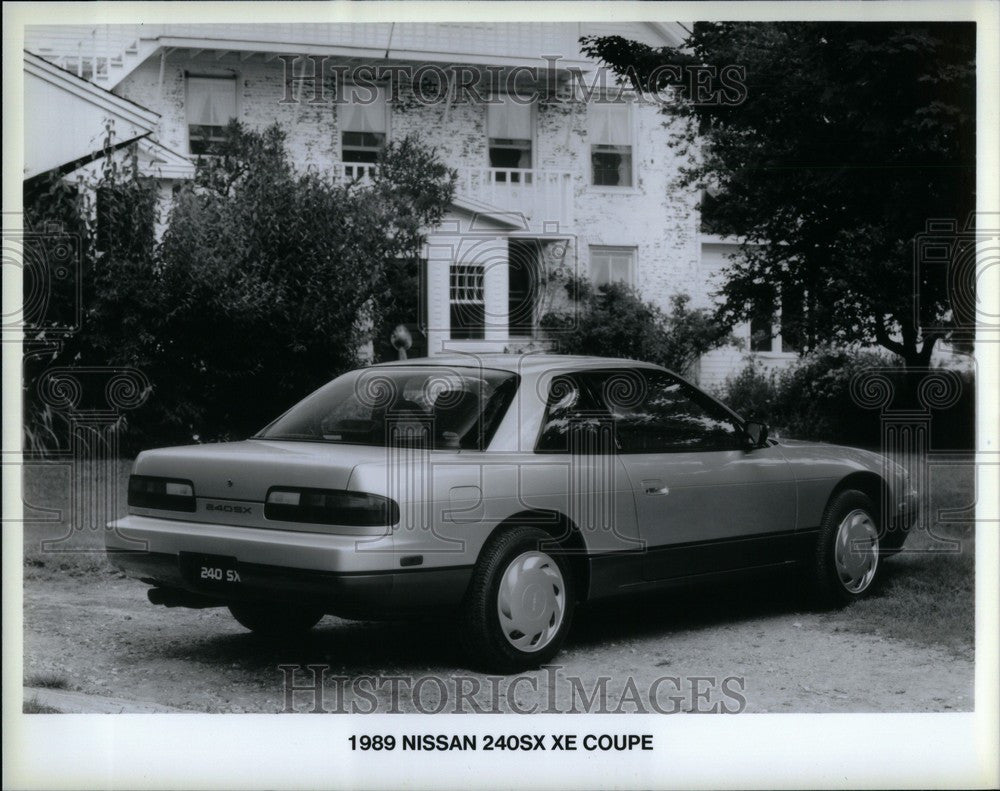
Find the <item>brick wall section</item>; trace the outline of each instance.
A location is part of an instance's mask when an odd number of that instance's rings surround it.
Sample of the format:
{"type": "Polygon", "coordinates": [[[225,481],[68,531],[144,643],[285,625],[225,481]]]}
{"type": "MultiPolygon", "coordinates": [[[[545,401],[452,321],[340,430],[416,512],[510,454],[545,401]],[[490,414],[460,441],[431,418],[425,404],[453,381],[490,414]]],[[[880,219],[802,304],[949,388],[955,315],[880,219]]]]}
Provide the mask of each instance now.
{"type": "Polygon", "coordinates": [[[266,64],[259,55],[242,62],[235,56],[231,55],[219,60],[208,53],[192,59],[185,55],[168,57],[165,65],[162,89],[159,80],[159,58],[152,58],[139,67],[115,88],[115,92],[160,113],[161,117],[157,138],[160,143],[182,154],[188,154],[187,131],[185,108],[185,75],[227,77],[237,75],[238,111],[242,122],[254,128],[261,128],[277,122],[288,132],[287,145],[293,161],[301,167],[322,165],[337,161],[335,110],[333,103],[313,105],[305,101],[292,104],[281,104],[285,94],[282,62],[276,59],[266,64]]]}
{"type": "Polygon", "coordinates": [[[636,108],[636,137],[633,155],[636,161],[637,182],[634,189],[601,188],[590,185],[591,179],[586,107],[582,102],[543,105],[538,115],[539,159],[541,166],[571,170],[574,178],[575,232],[579,272],[585,275],[589,272],[589,254],[591,245],[636,247],[636,286],[646,298],[665,308],[673,294],[683,291],[700,298],[705,287],[699,278],[699,256],[697,196],[689,191],[683,191],[672,185],[681,162],[667,144],[669,132],[665,125],[665,118],[655,107],[641,106],[636,108]]]}

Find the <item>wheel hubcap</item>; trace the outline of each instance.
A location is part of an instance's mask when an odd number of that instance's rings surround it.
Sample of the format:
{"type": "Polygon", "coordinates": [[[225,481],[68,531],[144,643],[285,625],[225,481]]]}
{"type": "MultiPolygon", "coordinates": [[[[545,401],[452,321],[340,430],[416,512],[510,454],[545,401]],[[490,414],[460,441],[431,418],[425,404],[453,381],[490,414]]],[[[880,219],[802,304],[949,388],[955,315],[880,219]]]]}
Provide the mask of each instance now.
{"type": "Polygon", "coordinates": [[[508,566],[501,579],[498,592],[497,605],[500,627],[507,641],[517,649],[527,652],[536,652],[548,645],[559,631],[564,618],[566,602],[566,589],[562,573],[557,563],[545,553],[531,550],[516,557],[508,566]]]}
{"type": "Polygon", "coordinates": [[[835,551],[835,564],[839,579],[846,590],[852,593],[860,593],[868,587],[874,578],[878,564],[878,534],[877,529],[870,515],[865,510],[857,509],[848,514],[839,525],[836,538],[835,551]]]}

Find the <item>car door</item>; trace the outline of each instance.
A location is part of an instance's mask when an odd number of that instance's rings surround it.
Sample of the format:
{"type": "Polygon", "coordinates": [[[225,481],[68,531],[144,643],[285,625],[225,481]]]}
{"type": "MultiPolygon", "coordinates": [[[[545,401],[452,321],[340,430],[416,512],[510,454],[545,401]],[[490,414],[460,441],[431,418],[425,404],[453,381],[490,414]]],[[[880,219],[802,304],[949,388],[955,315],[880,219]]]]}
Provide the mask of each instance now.
{"type": "Polygon", "coordinates": [[[636,367],[598,373],[592,381],[612,419],[616,442],[634,494],[639,533],[646,546],[642,577],[647,580],[659,580],[787,562],[792,556],[796,509],[795,485],[790,468],[777,446],[752,447],[737,419],[719,403],[681,379],[662,369],[636,367]]]}
{"type": "Polygon", "coordinates": [[[597,555],[626,555],[630,582],[639,580],[642,544],[638,534],[631,482],[618,455],[611,415],[601,404],[587,381],[586,374],[565,370],[554,375],[546,386],[547,394],[546,407],[534,452],[552,461],[546,467],[560,467],[562,474],[545,479],[539,477],[525,486],[547,485],[562,496],[561,507],[582,535],[589,553],[597,555]]]}

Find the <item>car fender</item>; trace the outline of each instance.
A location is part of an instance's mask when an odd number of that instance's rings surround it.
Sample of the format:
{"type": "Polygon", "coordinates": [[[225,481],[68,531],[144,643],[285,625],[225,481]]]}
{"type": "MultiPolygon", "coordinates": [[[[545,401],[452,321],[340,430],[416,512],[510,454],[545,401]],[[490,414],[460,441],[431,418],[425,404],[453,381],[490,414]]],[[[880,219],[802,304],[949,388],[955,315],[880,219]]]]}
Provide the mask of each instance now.
{"type": "Polygon", "coordinates": [[[870,493],[877,500],[883,489],[891,505],[901,496],[906,475],[902,468],[882,455],[862,449],[822,443],[799,442],[784,440],[779,445],[789,464],[796,481],[798,518],[797,526],[800,530],[817,528],[832,496],[855,482],[859,488],[870,493]]]}

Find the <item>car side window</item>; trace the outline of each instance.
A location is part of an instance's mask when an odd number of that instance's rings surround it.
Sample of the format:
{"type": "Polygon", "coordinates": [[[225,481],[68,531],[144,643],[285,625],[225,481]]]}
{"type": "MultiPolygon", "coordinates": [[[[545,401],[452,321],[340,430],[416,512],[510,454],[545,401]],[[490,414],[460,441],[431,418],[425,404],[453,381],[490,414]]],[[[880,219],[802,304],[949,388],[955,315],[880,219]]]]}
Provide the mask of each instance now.
{"type": "Polygon", "coordinates": [[[624,453],[641,453],[728,450],[743,448],[743,436],[734,418],[706,395],[669,373],[652,369],[625,369],[621,371],[606,374],[601,386],[602,403],[612,415],[620,451],[624,453]]]}
{"type": "Polygon", "coordinates": [[[587,376],[579,373],[560,373],[551,380],[539,439],[536,445],[536,452],[553,453],[598,454],[612,453],[616,450],[611,415],[601,404],[599,398],[587,376]]]}

